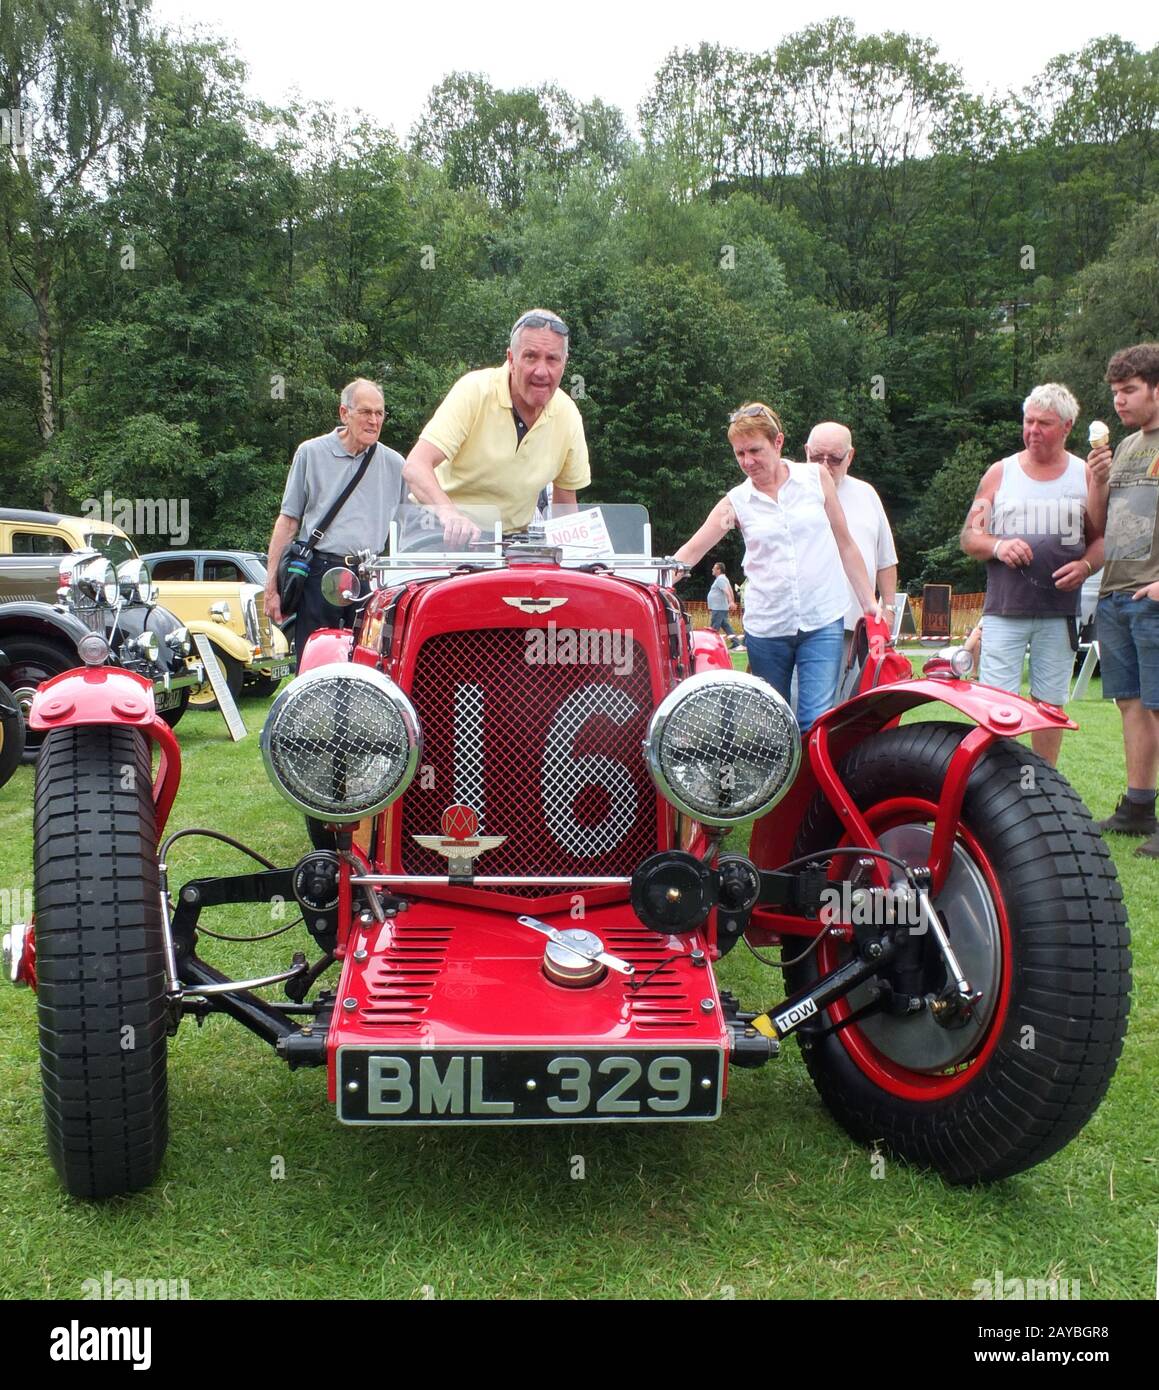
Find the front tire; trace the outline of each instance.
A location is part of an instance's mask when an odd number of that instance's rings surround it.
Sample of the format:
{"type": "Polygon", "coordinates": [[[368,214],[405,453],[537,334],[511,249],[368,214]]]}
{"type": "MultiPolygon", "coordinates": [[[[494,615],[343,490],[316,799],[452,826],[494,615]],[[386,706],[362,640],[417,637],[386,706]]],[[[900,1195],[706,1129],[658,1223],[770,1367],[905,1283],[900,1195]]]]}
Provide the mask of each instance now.
{"type": "Polygon", "coordinates": [[[155,821],[149,747],[138,730],[117,726],[90,726],[53,731],[47,739],[37,767],[34,818],[37,973],[42,1085],[49,1155],[67,1192],[80,1198],[104,1198],[148,1187],[157,1174],[167,1142],[167,1021],[155,821]]]}
{"type": "MultiPolygon", "coordinates": [[[[828,1109],[849,1133],[865,1144],[880,1143],[899,1158],[936,1169],[953,1183],[989,1182],[1021,1172],[1059,1151],[1090,1119],[1109,1085],[1125,1036],[1130,986],[1129,934],[1115,867],[1079,796],[1053,768],[1019,744],[1001,740],[984,753],[970,777],[949,877],[934,903],[969,980],[985,992],[974,1022],[957,1031],[941,1027],[927,1008],[909,1017],[878,1013],[819,1039],[799,1034],[808,1071],[828,1109]]],[[[925,863],[946,766],[967,729],[959,725],[921,723],[880,733],[856,748],[841,763],[840,776],[885,849],[914,864],[925,863]]],[[[906,993],[937,992],[945,986],[945,969],[931,934],[917,938],[882,974],[888,982],[907,962],[912,971],[900,986],[906,993]]],[[[808,854],[849,841],[827,802],[819,796],[804,820],[794,854],[808,854]]],[[[786,971],[786,986],[794,994],[848,958],[851,947],[829,936],[807,961],[786,971]]],[[[871,997],[866,985],[821,1014],[824,1027],[842,1021],[871,997]]],[[[833,877],[847,875],[852,858],[836,858],[833,877]]]]}
{"type": "MultiPolygon", "coordinates": [[[[225,675],[229,691],[236,705],[241,693],[246,669],[240,661],[224,652],[219,650],[216,655],[225,675]]],[[[190,688],[189,706],[195,709],[205,711],[217,711],[220,706],[208,676],[202,684],[190,688]]]]}

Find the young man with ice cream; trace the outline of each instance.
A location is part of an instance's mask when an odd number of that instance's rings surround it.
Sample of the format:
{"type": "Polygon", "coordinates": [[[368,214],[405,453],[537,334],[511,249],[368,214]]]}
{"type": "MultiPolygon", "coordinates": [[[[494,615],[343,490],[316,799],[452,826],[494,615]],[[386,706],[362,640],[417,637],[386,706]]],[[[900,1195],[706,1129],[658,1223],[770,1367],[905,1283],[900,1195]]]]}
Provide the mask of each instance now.
{"type": "Polygon", "coordinates": [[[1159,858],[1159,824],[1155,812],[1157,775],[1159,771],[1159,343],[1142,343],[1114,353],[1104,376],[1111,388],[1114,409],[1124,427],[1132,431],[1112,452],[1107,427],[1099,421],[1091,423],[1088,461],[1091,476],[1088,509],[1093,524],[1105,532],[1105,562],[1097,614],[1103,697],[1115,699],[1122,717],[1127,789],[1112,815],[1097,825],[1102,832],[1149,835],[1135,853],[1159,858]]]}

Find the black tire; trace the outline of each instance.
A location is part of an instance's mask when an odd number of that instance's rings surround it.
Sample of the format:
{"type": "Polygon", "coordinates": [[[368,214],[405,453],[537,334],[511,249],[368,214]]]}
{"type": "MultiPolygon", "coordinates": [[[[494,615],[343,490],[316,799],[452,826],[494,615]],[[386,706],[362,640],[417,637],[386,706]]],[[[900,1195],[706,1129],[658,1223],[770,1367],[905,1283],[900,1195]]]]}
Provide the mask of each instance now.
{"type": "Polygon", "coordinates": [[[268,699],[279,689],[284,678],[279,678],[260,676],[245,683],[242,692],[243,698],[268,699]]]}
{"type": "MultiPolygon", "coordinates": [[[[222,651],[217,651],[217,657],[225,675],[229,691],[236,704],[240,697],[244,680],[245,668],[241,662],[222,651]]],[[[190,686],[189,705],[195,709],[206,711],[217,711],[220,707],[208,678],[200,685],[190,686]]]]}
{"type": "Polygon", "coordinates": [[[305,822],[308,837],[314,849],[337,851],[337,840],[335,832],[324,822],[311,817],[306,817],[305,822]]]}
{"type": "MultiPolygon", "coordinates": [[[[975,1022],[958,1031],[941,1027],[926,1008],[909,1018],[878,1014],[817,1040],[798,1034],[808,1070],[829,1110],[854,1139],[882,1145],[896,1157],[935,1169],[954,1184],[990,1182],[1028,1169],[1061,1149],[1090,1119],[1110,1083],[1126,1032],[1131,962],[1125,909],[1113,861],[1078,795],[1056,771],[1021,745],[1002,740],[985,751],[969,780],[950,876],[934,903],[969,980],[986,991],[975,1022]]],[[[932,819],[950,758],[967,729],[960,725],[925,722],[880,733],[850,752],[839,767],[844,782],[885,849],[912,863],[926,862],[932,819]]],[[[828,804],[818,796],[802,824],[794,854],[817,852],[842,842],[843,831],[828,804]]],[[[830,936],[807,961],[785,973],[790,994],[806,987],[849,955],[851,947],[830,936]]],[[[945,968],[929,934],[906,948],[922,976],[917,993],[945,986],[945,968]]],[[[823,1013],[820,1022],[831,1025],[872,997],[866,985],[823,1013]]],[[[835,858],[833,878],[847,874],[854,860],[835,858]]],[[[801,950],[796,941],[784,949],[787,958],[801,950]]],[[[882,971],[886,981],[901,962],[882,971]]]]}
{"type": "Polygon", "coordinates": [[[170,709],[159,711],[161,718],[172,728],[178,724],[190,706],[190,687],[183,687],[180,692],[178,705],[170,709]]]}
{"type": "Polygon", "coordinates": [[[0,684],[0,704],[8,709],[7,713],[0,709],[0,788],[7,782],[21,763],[25,744],[25,725],[23,715],[15,702],[15,698],[5,685],[0,684]]]}
{"type": "Polygon", "coordinates": [[[25,740],[22,758],[25,763],[35,763],[43,740],[42,734],[27,727],[27,717],[38,685],[44,681],[80,665],[80,659],[75,650],[70,651],[62,644],[38,637],[6,637],[2,646],[10,662],[5,669],[5,681],[23,712],[25,727],[25,740]]]}
{"type": "Polygon", "coordinates": [[[114,726],[91,726],[54,731],[47,739],[37,767],[34,820],[37,971],[42,1085],[49,1155],[66,1190],[79,1198],[104,1198],[145,1188],[156,1177],[167,1143],[167,1011],[150,756],[145,738],[136,730],[114,726]]]}

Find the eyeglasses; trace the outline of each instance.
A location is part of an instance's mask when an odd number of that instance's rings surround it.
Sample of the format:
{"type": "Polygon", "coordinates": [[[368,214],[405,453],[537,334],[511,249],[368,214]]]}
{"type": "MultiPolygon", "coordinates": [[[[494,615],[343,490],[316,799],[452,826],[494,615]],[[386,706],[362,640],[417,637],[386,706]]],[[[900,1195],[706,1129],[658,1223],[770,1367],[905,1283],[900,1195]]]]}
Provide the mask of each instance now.
{"type": "Polygon", "coordinates": [[[808,461],[819,464],[830,464],[834,466],[839,466],[849,454],[849,449],[839,455],[811,452],[807,450],[806,455],[808,461]]]}
{"type": "Polygon", "coordinates": [[[569,329],[565,322],[556,316],[530,312],[520,317],[513,326],[512,334],[524,327],[535,329],[547,328],[558,335],[565,338],[569,337],[569,329]]]}

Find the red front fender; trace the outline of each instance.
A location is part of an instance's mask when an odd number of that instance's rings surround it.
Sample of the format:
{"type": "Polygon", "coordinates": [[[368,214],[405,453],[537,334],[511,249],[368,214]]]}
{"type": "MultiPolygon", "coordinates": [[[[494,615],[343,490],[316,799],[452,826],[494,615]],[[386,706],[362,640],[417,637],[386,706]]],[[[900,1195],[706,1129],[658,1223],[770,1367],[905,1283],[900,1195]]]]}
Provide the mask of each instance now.
{"type": "Polygon", "coordinates": [[[353,631],[349,629],[338,629],[327,628],[315,630],[308,639],[298,665],[298,675],[319,666],[336,662],[350,662],[352,655],[353,631]]]}
{"type": "Polygon", "coordinates": [[[85,667],[63,673],[43,683],[34,697],[28,720],[30,728],[47,733],[55,729],[86,725],[124,725],[139,728],[158,748],[160,757],[153,787],[157,834],[161,835],[176,794],[180,778],[180,749],[172,728],[156,713],[152,684],[141,675],[121,669],[102,667],[85,667]]]}
{"type": "MultiPolygon", "coordinates": [[[[822,790],[855,842],[873,846],[877,843],[848,795],[835,769],[848,751],[882,729],[894,725],[907,710],[929,703],[943,703],[967,716],[977,726],[962,742],[948,769],[939,805],[930,862],[936,892],[949,867],[950,853],[968,777],[979,757],[996,737],[1015,737],[1045,728],[1077,729],[1077,725],[1059,708],[971,682],[928,678],[880,686],[837,706],[818,719],[806,737],[807,756],[790,792],[774,809],[755,824],[749,851],[755,862],[769,868],[788,861],[792,856],[797,830],[813,797],[822,790]]],[[[889,881],[880,865],[883,883],[889,881]]]]}

